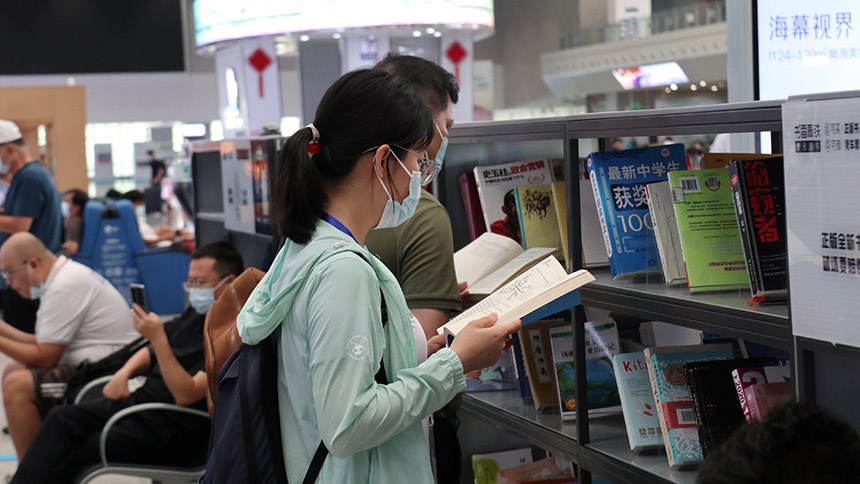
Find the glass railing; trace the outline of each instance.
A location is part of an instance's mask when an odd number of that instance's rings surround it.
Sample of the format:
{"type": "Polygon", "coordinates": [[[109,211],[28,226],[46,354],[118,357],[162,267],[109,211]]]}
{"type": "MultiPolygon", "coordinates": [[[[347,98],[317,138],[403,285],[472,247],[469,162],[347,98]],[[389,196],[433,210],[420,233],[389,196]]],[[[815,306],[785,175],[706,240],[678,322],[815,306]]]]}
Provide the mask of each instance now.
{"type": "Polygon", "coordinates": [[[618,23],[591,28],[582,28],[570,31],[562,35],[561,42],[561,49],[571,49],[589,45],[627,40],[678,30],[726,22],[726,0],[711,0],[707,2],[673,8],[655,13],[651,17],[625,19],[618,23]]]}

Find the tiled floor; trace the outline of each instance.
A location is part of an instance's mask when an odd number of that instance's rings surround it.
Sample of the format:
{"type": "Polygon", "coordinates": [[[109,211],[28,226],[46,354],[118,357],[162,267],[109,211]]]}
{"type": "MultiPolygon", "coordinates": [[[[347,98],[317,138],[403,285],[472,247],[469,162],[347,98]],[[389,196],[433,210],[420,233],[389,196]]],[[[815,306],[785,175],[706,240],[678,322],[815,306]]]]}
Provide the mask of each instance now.
{"type": "MultiPolygon", "coordinates": [[[[8,481],[14,473],[17,467],[17,459],[15,455],[15,450],[10,436],[0,432],[0,483],[4,483],[8,481]]],[[[118,476],[104,476],[92,481],[95,484],[151,484],[150,480],[146,479],[118,476]]],[[[11,360],[0,352],[0,371],[2,371],[11,360]]],[[[7,427],[7,422],[5,412],[0,411],[0,428],[7,427]]],[[[2,402],[2,393],[0,393],[0,402],[2,402]]]]}

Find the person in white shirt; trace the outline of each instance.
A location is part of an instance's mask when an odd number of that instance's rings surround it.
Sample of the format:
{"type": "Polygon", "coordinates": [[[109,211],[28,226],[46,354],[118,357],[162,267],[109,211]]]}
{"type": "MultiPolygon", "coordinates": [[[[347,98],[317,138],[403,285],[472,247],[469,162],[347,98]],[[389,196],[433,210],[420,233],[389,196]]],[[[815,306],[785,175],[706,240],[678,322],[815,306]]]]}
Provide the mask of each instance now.
{"type": "Polygon", "coordinates": [[[0,351],[15,360],[5,368],[2,380],[4,405],[11,435],[19,456],[23,455],[36,433],[46,412],[59,401],[43,393],[44,384],[66,382],[79,364],[85,360],[96,361],[112,353],[137,337],[127,303],[117,289],[97,273],[84,265],[52,253],[31,233],[21,232],[12,235],[0,248],[0,273],[9,285],[24,298],[41,300],[36,319],[35,334],[23,333],[0,320],[0,351]]]}

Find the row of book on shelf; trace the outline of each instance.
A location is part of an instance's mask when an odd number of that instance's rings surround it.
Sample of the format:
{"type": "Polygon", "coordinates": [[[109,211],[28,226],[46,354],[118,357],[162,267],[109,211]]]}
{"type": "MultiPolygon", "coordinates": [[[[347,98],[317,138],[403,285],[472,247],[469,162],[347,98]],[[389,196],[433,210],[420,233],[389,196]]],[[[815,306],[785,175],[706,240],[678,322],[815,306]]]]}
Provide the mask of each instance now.
{"type": "MultiPolygon", "coordinates": [[[[581,251],[585,268],[609,265],[614,279],[661,272],[667,286],[686,284],[692,292],[750,288],[754,301],[785,298],[786,268],[782,157],[742,154],[706,155],[703,169],[692,170],[681,144],[588,155],[581,174],[579,207],[582,230],[581,251]]],[[[586,323],[585,352],[589,414],[622,413],[632,451],[664,449],[671,468],[683,468],[699,461],[741,423],[762,419],[775,404],[790,400],[788,355],[762,346],[693,331],[698,341],[682,340],[660,345],[666,324],[657,322],[641,324],[641,351],[623,352],[615,321],[586,323]]],[[[452,339],[468,322],[495,311],[501,321],[526,317],[555,303],[557,312],[579,303],[568,295],[595,278],[585,269],[568,274],[560,262],[569,253],[567,203],[561,160],[539,160],[477,167],[459,179],[473,241],[454,255],[458,283],[466,282],[472,306],[438,330],[452,339]]],[[[575,418],[577,405],[572,327],[568,320],[524,320],[525,324],[499,364],[468,380],[467,391],[518,389],[523,398],[532,401],[539,412],[558,408],[563,418],[575,418]]],[[[684,328],[674,327],[668,334],[683,333],[684,328]]]]}
{"type": "MultiPolygon", "coordinates": [[[[645,344],[625,343],[627,350],[623,351],[616,322],[610,320],[599,323],[585,322],[586,383],[589,415],[595,417],[622,413],[630,448],[638,453],[665,449],[669,467],[679,469],[694,466],[742,424],[764,419],[772,408],[791,399],[789,354],[779,349],[657,322],[639,322],[640,340],[645,344]],[[684,343],[679,345],[653,345],[653,343],[684,343]]],[[[467,381],[467,391],[517,390],[525,402],[531,401],[538,412],[560,411],[562,419],[576,419],[577,402],[572,329],[570,321],[544,320],[524,326],[517,335],[513,348],[505,352],[500,364],[467,381]]]]}
{"type": "MultiPolygon", "coordinates": [[[[735,153],[705,154],[702,169],[692,170],[681,143],[630,150],[592,153],[586,158],[581,175],[579,205],[582,234],[581,250],[585,269],[609,265],[613,278],[632,277],[648,273],[661,273],[667,286],[685,285],[693,292],[750,289],[753,301],[784,300],[787,293],[787,272],[783,156],[735,153]]],[[[562,258],[569,253],[567,205],[562,160],[538,160],[477,167],[459,177],[472,243],[454,257],[472,260],[458,276],[459,282],[468,282],[473,299],[480,299],[550,253],[562,258]],[[472,270],[480,265],[485,272],[472,270]]]]}

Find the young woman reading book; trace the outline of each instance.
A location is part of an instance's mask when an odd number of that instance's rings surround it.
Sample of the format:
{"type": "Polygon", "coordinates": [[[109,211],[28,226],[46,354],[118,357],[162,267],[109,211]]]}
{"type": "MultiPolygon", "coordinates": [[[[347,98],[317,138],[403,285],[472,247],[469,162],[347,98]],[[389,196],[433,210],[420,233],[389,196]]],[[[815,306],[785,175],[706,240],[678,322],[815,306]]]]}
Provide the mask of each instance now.
{"type": "Polygon", "coordinates": [[[279,404],[287,475],[290,482],[301,482],[321,440],[330,454],[324,462],[317,483],[409,482],[415,484],[434,482],[421,422],[465,388],[464,373],[492,365],[499,358],[507,337],[521,326],[519,321],[494,326],[495,315],[474,321],[446,349],[440,336],[427,341],[417,321],[410,314],[398,283],[386,267],[362,246],[370,228],[395,226],[410,217],[420,196],[420,186],[432,178],[424,151],[435,130],[430,112],[410,86],[399,77],[383,72],[360,70],[343,75],[324,95],[312,124],[294,133],[280,154],[281,173],[275,206],[287,242],[239,315],[237,323],[243,341],[254,345],[275,332],[279,349],[279,404]],[[375,376],[382,363],[388,384],[377,383],[375,376]],[[382,325],[382,306],[387,312],[387,324],[382,325]]]}

